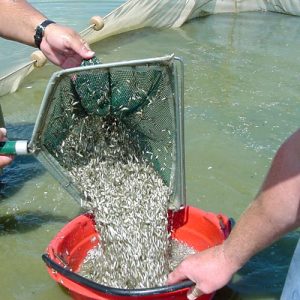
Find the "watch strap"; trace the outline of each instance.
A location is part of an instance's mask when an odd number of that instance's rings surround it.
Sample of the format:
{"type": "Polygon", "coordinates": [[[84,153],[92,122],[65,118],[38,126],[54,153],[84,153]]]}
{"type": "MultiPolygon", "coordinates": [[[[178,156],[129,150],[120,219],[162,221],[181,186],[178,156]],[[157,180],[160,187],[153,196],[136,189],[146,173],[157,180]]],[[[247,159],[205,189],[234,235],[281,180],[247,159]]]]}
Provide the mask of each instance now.
{"type": "Polygon", "coordinates": [[[35,44],[39,49],[41,44],[44,34],[45,28],[49,25],[55,23],[54,21],[46,19],[36,27],[34,38],[35,44]]]}

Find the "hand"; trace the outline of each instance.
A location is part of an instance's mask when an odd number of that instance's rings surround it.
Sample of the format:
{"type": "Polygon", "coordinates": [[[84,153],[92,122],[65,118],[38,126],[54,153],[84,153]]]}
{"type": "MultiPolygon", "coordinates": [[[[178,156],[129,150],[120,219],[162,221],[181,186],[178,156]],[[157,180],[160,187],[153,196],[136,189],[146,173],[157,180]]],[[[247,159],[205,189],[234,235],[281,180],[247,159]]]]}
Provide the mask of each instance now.
{"type": "MultiPolygon", "coordinates": [[[[0,155],[0,168],[2,168],[8,165],[12,162],[13,158],[13,156],[9,155],[0,155]]],[[[1,142],[6,140],[7,139],[6,136],[6,129],[4,128],[0,128],[0,140],[1,142]]]]}
{"type": "Polygon", "coordinates": [[[95,54],[89,47],[87,43],[81,39],[80,35],[69,27],[62,26],[58,24],[51,24],[46,27],[43,38],[41,43],[40,48],[47,58],[53,63],[63,68],[68,68],[80,66],[82,59],[88,59],[92,58],[95,54]]]}
{"type": "Polygon", "coordinates": [[[220,246],[213,247],[199,253],[187,257],[174,271],[169,274],[167,284],[174,284],[188,278],[196,284],[195,288],[190,289],[187,296],[189,300],[193,300],[196,299],[203,294],[210,294],[221,288],[227,284],[236,270],[225,258],[223,249],[223,245],[218,245],[220,246]]]}

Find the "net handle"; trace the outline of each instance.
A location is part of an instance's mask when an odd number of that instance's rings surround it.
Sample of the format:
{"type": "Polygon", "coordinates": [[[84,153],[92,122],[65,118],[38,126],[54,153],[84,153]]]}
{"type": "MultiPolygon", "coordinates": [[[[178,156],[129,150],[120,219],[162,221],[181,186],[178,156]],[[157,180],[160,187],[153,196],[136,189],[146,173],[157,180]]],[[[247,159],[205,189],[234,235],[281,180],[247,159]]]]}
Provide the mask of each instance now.
{"type": "Polygon", "coordinates": [[[17,141],[8,141],[0,142],[0,154],[3,155],[21,155],[28,154],[30,153],[28,147],[28,141],[26,140],[19,140],[17,141]]]}

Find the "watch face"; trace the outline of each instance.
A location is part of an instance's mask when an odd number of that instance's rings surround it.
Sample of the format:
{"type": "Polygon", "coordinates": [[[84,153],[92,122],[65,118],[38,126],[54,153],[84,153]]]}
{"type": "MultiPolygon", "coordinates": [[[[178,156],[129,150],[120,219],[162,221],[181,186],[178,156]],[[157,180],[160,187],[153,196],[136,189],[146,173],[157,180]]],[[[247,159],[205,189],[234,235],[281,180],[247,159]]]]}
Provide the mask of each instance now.
{"type": "Polygon", "coordinates": [[[43,27],[39,25],[36,29],[36,32],[34,36],[35,43],[38,48],[40,48],[41,40],[42,42],[44,28],[43,27]]]}
{"type": "Polygon", "coordinates": [[[41,41],[42,41],[45,28],[49,25],[56,22],[50,20],[46,20],[41,23],[41,24],[37,26],[36,31],[34,36],[34,40],[37,47],[40,48],[41,41]]]}

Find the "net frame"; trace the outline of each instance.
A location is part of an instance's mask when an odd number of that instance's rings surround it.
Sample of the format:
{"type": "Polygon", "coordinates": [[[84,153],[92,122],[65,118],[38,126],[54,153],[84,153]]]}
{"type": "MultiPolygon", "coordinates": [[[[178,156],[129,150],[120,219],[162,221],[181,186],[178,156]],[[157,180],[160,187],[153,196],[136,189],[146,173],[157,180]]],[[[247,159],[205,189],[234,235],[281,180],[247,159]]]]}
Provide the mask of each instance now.
{"type": "Polygon", "coordinates": [[[54,95],[59,86],[61,81],[67,76],[80,72],[93,71],[99,69],[103,70],[108,69],[127,67],[148,66],[153,64],[170,67],[172,71],[172,80],[174,84],[173,103],[174,110],[173,114],[175,119],[175,141],[173,150],[175,154],[172,166],[172,171],[175,177],[172,180],[172,200],[170,209],[177,210],[187,205],[186,204],[185,180],[184,125],[184,99],[183,95],[184,89],[184,74],[183,63],[181,59],[172,55],[167,56],[143,59],[117,62],[100,64],[101,65],[85,66],[62,70],[54,73],[51,77],[49,81],[44,94],[31,139],[28,145],[30,152],[36,155],[37,159],[47,168],[50,173],[61,185],[77,202],[81,204],[82,194],[73,182],[70,177],[55,158],[47,150],[43,143],[43,134],[47,126],[51,126],[48,116],[49,112],[54,104],[54,95]]]}

